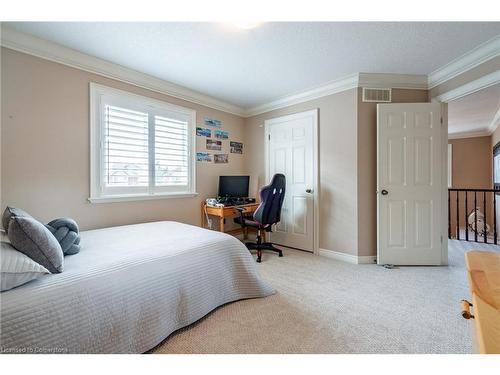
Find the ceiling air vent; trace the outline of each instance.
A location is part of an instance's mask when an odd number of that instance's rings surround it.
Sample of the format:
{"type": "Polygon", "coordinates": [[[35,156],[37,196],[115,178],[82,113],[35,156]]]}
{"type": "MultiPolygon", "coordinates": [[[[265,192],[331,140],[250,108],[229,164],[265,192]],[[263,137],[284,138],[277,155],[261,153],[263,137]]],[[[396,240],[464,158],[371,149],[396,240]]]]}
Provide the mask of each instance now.
{"type": "Polygon", "coordinates": [[[391,89],[389,88],[377,89],[379,88],[363,88],[363,102],[391,102],[391,89]]]}

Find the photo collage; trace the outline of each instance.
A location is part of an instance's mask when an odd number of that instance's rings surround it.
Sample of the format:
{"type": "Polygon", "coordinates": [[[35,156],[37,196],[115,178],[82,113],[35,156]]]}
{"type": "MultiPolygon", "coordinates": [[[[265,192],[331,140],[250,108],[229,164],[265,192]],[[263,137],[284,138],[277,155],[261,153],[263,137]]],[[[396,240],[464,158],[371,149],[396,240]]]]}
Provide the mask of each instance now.
{"type": "MultiPolygon", "coordinates": [[[[217,153],[213,153],[203,151],[196,153],[196,160],[199,162],[213,162],[217,164],[225,164],[229,162],[229,153],[222,153],[223,142],[229,140],[229,132],[221,129],[222,125],[222,121],[214,118],[206,117],[204,119],[204,126],[200,126],[196,128],[196,136],[207,138],[205,142],[207,151],[218,151],[217,153]]],[[[233,141],[229,141],[229,147],[230,153],[239,154],[243,154],[243,143],[233,141]]]]}

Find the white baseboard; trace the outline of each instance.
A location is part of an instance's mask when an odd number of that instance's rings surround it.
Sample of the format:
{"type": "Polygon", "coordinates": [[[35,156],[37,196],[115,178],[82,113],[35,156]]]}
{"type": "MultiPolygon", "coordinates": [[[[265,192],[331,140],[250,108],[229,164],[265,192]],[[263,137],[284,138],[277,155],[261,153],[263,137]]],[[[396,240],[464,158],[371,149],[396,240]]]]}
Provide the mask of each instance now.
{"type": "Polygon", "coordinates": [[[377,257],[375,256],[358,256],[358,264],[376,264],[377,262],[377,257]]]}
{"type": "Polygon", "coordinates": [[[320,247],[319,251],[319,255],[338,260],[354,264],[374,264],[376,261],[376,256],[358,256],[326,249],[321,249],[320,247]]]}

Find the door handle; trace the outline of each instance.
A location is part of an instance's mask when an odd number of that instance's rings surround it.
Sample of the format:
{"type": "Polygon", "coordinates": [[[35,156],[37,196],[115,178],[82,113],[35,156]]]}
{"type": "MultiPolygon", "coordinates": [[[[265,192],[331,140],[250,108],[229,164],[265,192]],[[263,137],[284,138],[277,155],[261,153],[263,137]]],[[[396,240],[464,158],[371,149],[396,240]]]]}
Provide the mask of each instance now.
{"type": "Polygon", "coordinates": [[[388,195],[388,191],[384,189],[381,191],[382,196],[383,195],[388,195]]]}
{"type": "Polygon", "coordinates": [[[305,190],[307,194],[308,193],[311,194],[312,193],[312,189],[309,188],[305,190]]]}

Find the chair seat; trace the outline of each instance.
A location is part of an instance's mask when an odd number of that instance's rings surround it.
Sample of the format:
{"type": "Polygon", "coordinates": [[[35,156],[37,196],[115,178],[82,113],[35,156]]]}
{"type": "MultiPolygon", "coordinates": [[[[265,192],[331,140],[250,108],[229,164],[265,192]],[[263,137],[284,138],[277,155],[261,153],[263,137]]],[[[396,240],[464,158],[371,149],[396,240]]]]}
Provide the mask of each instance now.
{"type": "Polygon", "coordinates": [[[235,219],[234,217],[234,222],[241,225],[249,227],[258,228],[262,228],[262,225],[258,222],[249,218],[243,218],[243,223],[241,217],[236,217],[235,219]]]}

